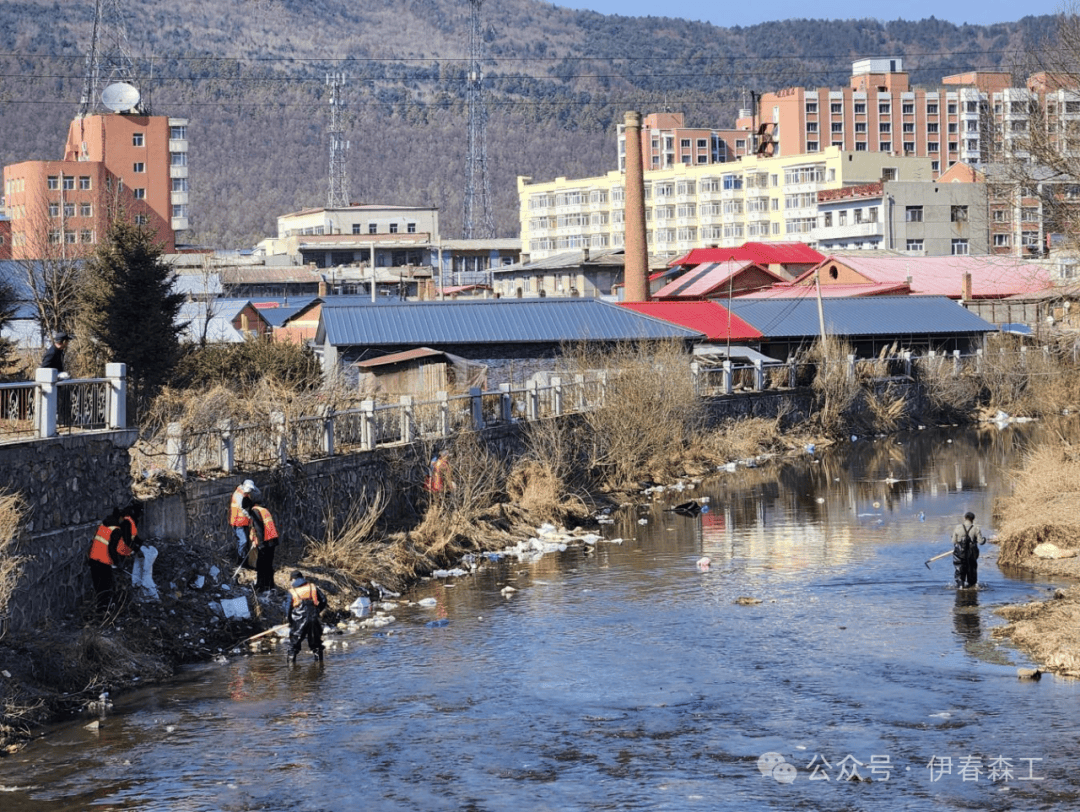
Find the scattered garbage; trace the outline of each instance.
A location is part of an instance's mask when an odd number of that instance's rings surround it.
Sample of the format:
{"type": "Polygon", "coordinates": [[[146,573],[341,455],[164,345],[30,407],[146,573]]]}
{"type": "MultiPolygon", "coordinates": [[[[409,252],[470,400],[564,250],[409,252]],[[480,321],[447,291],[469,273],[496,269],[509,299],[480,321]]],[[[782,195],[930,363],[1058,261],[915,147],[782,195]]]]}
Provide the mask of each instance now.
{"type": "Polygon", "coordinates": [[[711,560],[708,556],[700,557],[696,563],[697,568],[702,571],[709,570],[711,565],[711,560]]]}
{"type": "Polygon", "coordinates": [[[132,583],[139,598],[146,600],[159,601],[160,599],[156,585],[153,579],[153,565],[158,555],[158,550],[152,546],[146,545],[141,548],[139,555],[134,556],[132,571],[132,583]]]}
{"type": "Polygon", "coordinates": [[[350,613],[357,617],[365,617],[371,610],[371,599],[365,596],[361,596],[354,601],[349,607],[350,613]]]}
{"type": "Polygon", "coordinates": [[[445,618],[440,618],[426,623],[425,624],[426,627],[436,628],[439,627],[444,627],[449,625],[449,619],[445,618]]]}
{"type": "Polygon", "coordinates": [[[220,602],[221,609],[224,615],[227,619],[246,619],[250,618],[250,611],[246,597],[238,597],[240,598],[222,599],[220,602]]]}
{"type": "Polygon", "coordinates": [[[428,597],[422,599],[418,601],[418,605],[426,608],[435,607],[437,604],[437,600],[433,597],[428,597]]]}

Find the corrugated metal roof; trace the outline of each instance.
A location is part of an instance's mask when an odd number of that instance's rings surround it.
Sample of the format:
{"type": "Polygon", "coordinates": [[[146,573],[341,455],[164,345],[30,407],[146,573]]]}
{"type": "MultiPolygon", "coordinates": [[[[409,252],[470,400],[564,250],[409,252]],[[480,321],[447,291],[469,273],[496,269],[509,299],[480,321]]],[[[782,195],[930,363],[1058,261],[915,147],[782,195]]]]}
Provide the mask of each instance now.
{"type": "MultiPolygon", "coordinates": [[[[948,256],[940,257],[861,255],[847,254],[830,256],[820,263],[823,290],[828,287],[825,269],[834,264],[846,267],[873,283],[901,283],[910,278],[911,289],[914,293],[963,298],[963,273],[971,273],[973,298],[999,298],[1043,289],[1050,284],[1049,274],[1043,266],[1004,256],[948,256]]],[[[811,278],[817,269],[811,269],[798,278],[800,282],[811,278]]]]}
{"type": "Polygon", "coordinates": [[[666,302],[653,301],[645,302],[620,303],[622,307],[700,332],[711,341],[728,341],[728,330],[730,325],[730,339],[734,341],[743,341],[761,338],[762,333],[714,301],[666,302]]]}
{"type": "MultiPolygon", "coordinates": [[[[868,296],[895,295],[910,293],[910,287],[904,282],[899,283],[863,284],[844,284],[823,286],[823,295],[832,298],[863,297],[868,296]]],[[[816,287],[808,284],[797,285],[779,284],[768,288],[735,294],[737,298],[778,298],[795,299],[809,297],[816,297],[816,287]]]]}
{"type": "MultiPolygon", "coordinates": [[[[553,269],[557,270],[595,266],[624,268],[625,262],[624,249],[610,249],[601,251],[587,250],[572,250],[552,254],[537,260],[498,267],[490,269],[496,274],[553,269]]],[[[668,267],[668,262],[651,253],[648,257],[648,268],[658,270],[668,267]]]]}
{"type": "Polygon", "coordinates": [[[700,336],[700,332],[664,322],[600,300],[543,298],[539,299],[460,300],[437,302],[400,302],[380,307],[323,307],[318,338],[336,346],[368,345],[387,346],[434,346],[455,344],[557,343],[567,341],[618,341],[642,339],[692,339],[700,336]]]}
{"type": "MultiPolygon", "coordinates": [[[[824,321],[827,333],[848,336],[889,335],[899,337],[917,335],[935,335],[988,332],[996,330],[994,326],[947,297],[935,296],[884,296],[857,298],[823,298],[824,321]]],[[[739,298],[728,303],[734,313],[769,338],[818,336],[820,332],[816,297],[794,300],[739,298]]]]}
{"type": "Polygon", "coordinates": [[[712,262],[736,261],[755,262],[765,265],[806,264],[817,264],[826,256],[802,242],[747,242],[742,247],[728,248],[707,248],[693,249],[685,255],[671,261],[669,265],[694,265],[712,262]]]}
{"type": "Polygon", "coordinates": [[[673,297],[702,298],[715,291],[719,293],[725,290],[724,286],[744,271],[753,267],[778,283],[786,281],[756,263],[740,261],[727,262],[707,263],[692,269],[666,285],[654,295],[658,298],[673,297]]]}

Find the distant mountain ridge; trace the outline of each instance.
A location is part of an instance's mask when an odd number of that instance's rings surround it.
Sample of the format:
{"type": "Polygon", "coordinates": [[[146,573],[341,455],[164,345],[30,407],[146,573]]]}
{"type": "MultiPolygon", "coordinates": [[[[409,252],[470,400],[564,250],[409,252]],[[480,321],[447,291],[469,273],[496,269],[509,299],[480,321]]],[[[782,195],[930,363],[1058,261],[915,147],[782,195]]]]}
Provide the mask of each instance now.
{"type": "MultiPolygon", "coordinates": [[[[129,49],[158,113],[190,118],[191,218],[195,240],[216,247],[246,246],[275,231],[275,215],[325,203],[329,157],[327,71],[347,75],[350,192],[355,201],[439,206],[444,237],[460,236],[466,172],[468,113],[465,100],[465,77],[469,47],[469,4],[463,0],[388,0],[300,2],[296,0],[149,0],[128,7],[129,49]]],[[[853,60],[873,56],[902,57],[914,84],[937,84],[942,76],[977,69],[1014,69],[1053,34],[1055,17],[1043,16],[990,26],[955,25],[934,19],[912,22],[792,20],[728,29],[679,19],[626,17],[565,9],[535,0],[506,0],[483,6],[488,171],[498,236],[518,235],[516,175],[581,177],[600,174],[615,167],[615,126],[626,109],[685,111],[689,126],[729,126],[754,93],[792,86],[843,87],[853,60]]],[[[50,0],[10,0],[0,6],[0,163],[59,158],[68,122],[77,110],[94,3],[50,0]]]]}

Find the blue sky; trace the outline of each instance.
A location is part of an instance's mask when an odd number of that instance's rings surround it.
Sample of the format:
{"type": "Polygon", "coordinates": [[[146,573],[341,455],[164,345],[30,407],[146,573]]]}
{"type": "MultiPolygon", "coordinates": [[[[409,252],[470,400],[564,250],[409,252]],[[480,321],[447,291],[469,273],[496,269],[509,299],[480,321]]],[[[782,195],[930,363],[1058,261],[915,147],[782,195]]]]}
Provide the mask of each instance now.
{"type": "MultiPolygon", "coordinates": [[[[709,22],[723,27],[748,26],[776,20],[804,18],[839,20],[877,17],[877,9],[840,0],[821,0],[811,5],[793,0],[780,0],[774,3],[703,3],[698,0],[667,0],[663,4],[641,0],[556,0],[555,5],[578,9],[588,9],[604,14],[617,14],[625,16],[668,16],[709,22]]],[[[954,23],[989,24],[999,22],[1012,22],[1028,15],[1056,14],[1066,6],[1064,0],[1033,0],[1023,3],[988,0],[984,2],[965,2],[942,5],[934,0],[910,0],[902,5],[902,13],[892,12],[882,19],[919,20],[933,16],[954,23]]]]}

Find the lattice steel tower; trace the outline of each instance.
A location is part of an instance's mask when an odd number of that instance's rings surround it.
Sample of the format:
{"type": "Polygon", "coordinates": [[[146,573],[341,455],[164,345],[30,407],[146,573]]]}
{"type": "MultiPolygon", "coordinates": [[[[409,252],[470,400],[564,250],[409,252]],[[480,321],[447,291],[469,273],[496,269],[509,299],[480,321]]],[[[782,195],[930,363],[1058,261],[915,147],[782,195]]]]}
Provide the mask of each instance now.
{"type": "Polygon", "coordinates": [[[329,175],[327,208],[342,208],[350,205],[348,182],[347,159],[350,143],[344,139],[345,104],[342,91],[345,85],[345,77],[343,73],[327,74],[326,83],[330,88],[330,98],[331,118],[329,130],[330,145],[329,175]]]}
{"type": "Polygon", "coordinates": [[[467,180],[464,199],[463,229],[465,238],[494,238],[495,230],[491,207],[490,185],[487,173],[486,124],[487,115],[483,94],[483,77],[482,66],[484,51],[481,17],[482,0],[469,0],[471,6],[470,51],[467,91],[469,122],[467,168],[467,180]]]}
{"type": "MultiPolygon", "coordinates": [[[[95,11],[90,46],[86,56],[82,93],[80,99],[79,118],[102,111],[100,93],[108,84],[127,83],[138,88],[139,82],[130,53],[124,10],[121,0],[95,0],[95,11]]],[[[141,114],[149,114],[149,103],[147,94],[143,93],[135,110],[141,114]]]]}

